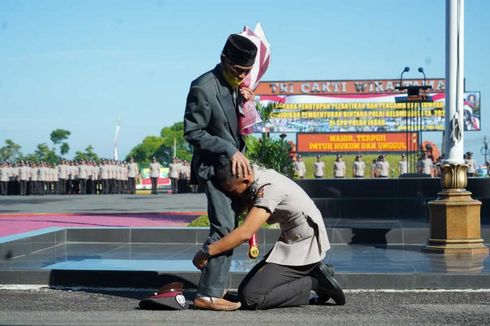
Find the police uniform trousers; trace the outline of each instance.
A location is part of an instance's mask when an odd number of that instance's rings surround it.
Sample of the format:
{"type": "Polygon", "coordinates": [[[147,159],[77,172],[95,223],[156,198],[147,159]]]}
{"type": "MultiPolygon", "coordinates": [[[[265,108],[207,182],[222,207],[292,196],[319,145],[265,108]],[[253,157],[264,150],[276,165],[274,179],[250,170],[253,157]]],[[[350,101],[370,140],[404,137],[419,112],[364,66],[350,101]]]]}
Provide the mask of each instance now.
{"type": "Polygon", "coordinates": [[[153,194],[157,194],[157,187],[158,177],[151,177],[151,186],[152,184],[151,193],[153,194]]]}
{"type": "Polygon", "coordinates": [[[238,288],[238,292],[243,308],[253,310],[257,310],[281,307],[287,307],[305,305],[309,304],[310,293],[312,289],[318,286],[318,281],[309,275],[318,263],[301,266],[289,266],[266,262],[267,254],[266,257],[256,265],[251,270],[242,281],[238,288]]]}
{"type": "Polygon", "coordinates": [[[173,194],[178,193],[178,189],[179,189],[178,185],[178,181],[180,181],[176,178],[171,177],[170,179],[171,183],[171,190],[173,194]]]}
{"type": "Polygon", "coordinates": [[[27,195],[27,180],[20,180],[20,195],[25,195],[23,196],[27,195]]]}
{"type": "Polygon", "coordinates": [[[135,194],[136,192],[136,185],[135,178],[133,177],[128,177],[128,181],[129,191],[130,194],[135,194]]]}
{"type": "Polygon", "coordinates": [[[0,195],[5,195],[3,196],[7,195],[7,189],[8,181],[0,181],[0,195]]]}
{"type": "Polygon", "coordinates": [[[66,179],[59,179],[58,184],[58,193],[63,195],[66,194],[66,179]]]}
{"type": "Polygon", "coordinates": [[[84,195],[85,194],[87,193],[87,187],[86,189],[87,183],[87,179],[83,178],[80,178],[79,181],[79,193],[84,195]]]}

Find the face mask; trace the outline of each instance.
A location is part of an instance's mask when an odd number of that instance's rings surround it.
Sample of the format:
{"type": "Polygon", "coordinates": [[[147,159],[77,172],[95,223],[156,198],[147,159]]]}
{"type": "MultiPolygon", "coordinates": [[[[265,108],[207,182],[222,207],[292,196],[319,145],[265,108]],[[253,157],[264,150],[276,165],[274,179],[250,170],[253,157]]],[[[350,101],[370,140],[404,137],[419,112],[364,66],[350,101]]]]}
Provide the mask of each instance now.
{"type": "Polygon", "coordinates": [[[236,77],[227,69],[223,69],[223,74],[224,78],[229,84],[232,88],[236,89],[241,84],[242,80],[236,77]]]}

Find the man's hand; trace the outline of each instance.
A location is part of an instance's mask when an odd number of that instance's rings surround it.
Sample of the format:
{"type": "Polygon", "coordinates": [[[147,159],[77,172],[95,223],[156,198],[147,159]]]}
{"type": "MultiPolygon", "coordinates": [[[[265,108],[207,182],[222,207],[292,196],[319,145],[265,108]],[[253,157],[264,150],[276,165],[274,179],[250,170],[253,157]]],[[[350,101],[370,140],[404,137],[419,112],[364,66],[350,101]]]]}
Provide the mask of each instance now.
{"type": "Polygon", "coordinates": [[[232,170],[232,174],[238,177],[243,177],[247,176],[251,174],[251,169],[249,161],[240,151],[236,151],[231,158],[232,170]]]}
{"type": "Polygon", "coordinates": [[[193,264],[200,270],[201,270],[205,267],[208,262],[209,258],[209,255],[205,253],[201,250],[199,250],[195,255],[193,259],[193,264]]]}
{"type": "Polygon", "coordinates": [[[240,92],[243,97],[245,101],[253,100],[255,96],[253,92],[250,88],[246,87],[242,87],[241,89],[240,87],[240,92]]]}

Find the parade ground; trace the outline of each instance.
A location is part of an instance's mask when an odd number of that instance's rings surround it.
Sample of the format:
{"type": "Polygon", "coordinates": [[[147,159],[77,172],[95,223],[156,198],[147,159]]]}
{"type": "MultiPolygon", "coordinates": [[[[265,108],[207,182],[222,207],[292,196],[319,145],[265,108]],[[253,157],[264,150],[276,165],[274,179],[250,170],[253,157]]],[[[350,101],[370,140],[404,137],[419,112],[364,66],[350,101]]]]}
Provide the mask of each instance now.
{"type": "MultiPolygon", "coordinates": [[[[138,301],[170,280],[182,280],[189,289],[188,293],[192,298],[192,288],[198,282],[199,272],[192,266],[191,259],[206,235],[206,228],[188,228],[187,224],[207,210],[205,194],[175,194],[161,193],[157,195],[141,195],[6,197],[0,199],[0,323],[4,325],[47,325],[88,324],[92,325],[177,324],[317,324],[456,324],[483,325],[490,319],[490,261],[488,257],[451,259],[440,255],[423,253],[428,224],[418,220],[411,223],[407,221],[366,219],[359,221],[339,218],[325,219],[332,247],[325,261],[335,265],[335,275],[346,291],[347,305],[342,307],[331,304],[255,312],[239,311],[228,313],[191,310],[181,311],[145,311],[138,308],[138,301]]],[[[235,250],[229,285],[231,292],[255,262],[246,256],[246,245],[235,250]]],[[[272,229],[262,231],[258,235],[262,253],[267,252],[278,233],[272,229]]],[[[488,226],[482,226],[482,234],[488,246],[488,226]]]]}

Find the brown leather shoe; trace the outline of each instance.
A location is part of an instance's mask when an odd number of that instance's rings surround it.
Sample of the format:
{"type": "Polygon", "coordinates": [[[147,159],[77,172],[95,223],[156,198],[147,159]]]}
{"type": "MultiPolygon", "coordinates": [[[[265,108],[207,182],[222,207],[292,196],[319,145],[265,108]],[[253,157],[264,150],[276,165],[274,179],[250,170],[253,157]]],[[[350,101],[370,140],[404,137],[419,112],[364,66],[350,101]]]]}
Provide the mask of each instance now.
{"type": "Polygon", "coordinates": [[[221,298],[211,298],[211,301],[201,297],[196,297],[193,302],[194,306],[198,309],[204,310],[225,311],[233,311],[238,309],[242,306],[240,302],[234,302],[221,298]]]}

